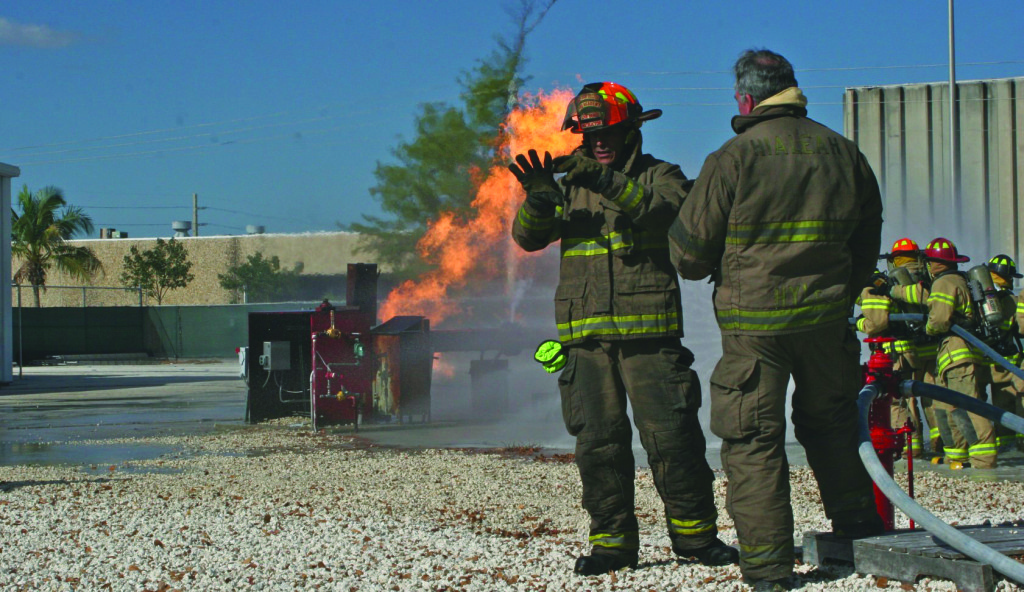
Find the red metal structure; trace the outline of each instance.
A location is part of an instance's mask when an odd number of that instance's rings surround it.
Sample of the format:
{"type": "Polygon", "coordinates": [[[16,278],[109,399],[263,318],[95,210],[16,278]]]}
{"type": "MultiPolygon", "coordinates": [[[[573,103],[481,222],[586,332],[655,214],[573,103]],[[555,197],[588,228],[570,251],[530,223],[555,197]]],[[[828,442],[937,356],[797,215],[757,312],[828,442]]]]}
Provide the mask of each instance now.
{"type": "MultiPolygon", "coordinates": [[[[888,337],[873,337],[865,339],[873,353],[864,367],[865,385],[876,384],[880,394],[872,403],[869,416],[869,427],[871,442],[883,466],[891,477],[894,473],[894,464],[906,445],[909,449],[910,439],[908,433],[913,429],[908,425],[895,430],[891,427],[891,416],[890,409],[893,401],[899,397],[899,379],[894,370],[894,362],[890,354],[884,352],[884,344],[896,341],[888,337]]],[[[877,510],[888,532],[895,529],[895,514],[892,502],[875,486],[874,491],[877,510]]],[[[912,498],[913,492],[912,457],[908,454],[909,490],[912,498]]]]}

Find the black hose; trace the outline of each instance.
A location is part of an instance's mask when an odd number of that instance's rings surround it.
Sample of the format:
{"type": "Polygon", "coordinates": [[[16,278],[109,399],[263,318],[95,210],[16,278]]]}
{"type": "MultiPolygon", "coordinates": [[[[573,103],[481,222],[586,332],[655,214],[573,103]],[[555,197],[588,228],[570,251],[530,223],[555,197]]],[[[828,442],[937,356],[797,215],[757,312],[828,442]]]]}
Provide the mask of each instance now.
{"type": "MultiPolygon", "coordinates": [[[[1024,583],[1024,566],[1001,553],[983,544],[942,521],[911,498],[897,485],[880,461],[870,439],[868,420],[872,401],[879,395],[877,385],[865,385],[858,398],[860,438],[858,453],[868,473],[883,494],[911,519],[945,543],[975,560],[989,565],[1005,576],[1019,583],[1024,583]]],[[[901,389],[909,389],[913,392],[915,386],[906,384],[916,381],[906,381],[901,384],[901,389]]],[[[940,387],[934,387],[946,391],[940,387]]]]}

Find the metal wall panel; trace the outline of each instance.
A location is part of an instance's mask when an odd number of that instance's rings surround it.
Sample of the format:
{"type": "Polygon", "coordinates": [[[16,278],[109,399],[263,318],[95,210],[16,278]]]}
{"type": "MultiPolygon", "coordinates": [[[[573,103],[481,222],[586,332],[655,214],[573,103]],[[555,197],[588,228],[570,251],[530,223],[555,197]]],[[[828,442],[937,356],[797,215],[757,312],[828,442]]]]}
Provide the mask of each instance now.
{"type": "MultiPolygon", "coordinates": [[[[0,278],[8,287],[12,281],[11,222],[11,178],[20,176],[20,170],[16,167],[0,163],[0,237],[5,237],[0,244],[0,278]]],[[[13,333],[12,296],[10,290],[5,289],[0,290],[0,384],[10,383],[13,379],[13,333]]]]}
{"type": "Polygon", "coordinates": [[[878,177],[885,206],[884,246],[905,235],[923,243],[937,236],[951,237],[974,262],[983,262],[996,253],[1008,253],[1019,261],[1024,250],[1024,213],[1021,178],[1024,173],[1024,77],[994,80],[958,82],[959,192],[953,193],[950,187],[949,118],[950,103],[947,83],[847,88],[844,97],[844,129],[846,137],[858,143],[878,177]]]}

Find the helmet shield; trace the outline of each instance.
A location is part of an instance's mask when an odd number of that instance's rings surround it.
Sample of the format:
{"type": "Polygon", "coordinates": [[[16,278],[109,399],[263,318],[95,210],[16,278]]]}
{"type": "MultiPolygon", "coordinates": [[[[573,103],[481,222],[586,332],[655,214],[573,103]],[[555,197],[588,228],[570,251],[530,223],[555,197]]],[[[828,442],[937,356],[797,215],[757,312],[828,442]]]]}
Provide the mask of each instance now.
{"type": "Polygon", "coordinates": [[[562,127],[574,133],[584,133],[606,128],[625,122],[639,122],[657,118],[662,114],[661,110],[644,111],[633,93],[624,86],[612,82],[588,83],[568,104],[562,127]]]}

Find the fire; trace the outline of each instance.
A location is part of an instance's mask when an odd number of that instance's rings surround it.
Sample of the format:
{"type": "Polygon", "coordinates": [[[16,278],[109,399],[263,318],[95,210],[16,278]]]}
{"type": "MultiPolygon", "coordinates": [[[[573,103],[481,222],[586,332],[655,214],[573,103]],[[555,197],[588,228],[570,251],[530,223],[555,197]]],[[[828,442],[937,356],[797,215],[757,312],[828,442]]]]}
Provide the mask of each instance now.
{"type": "MultiPolygon", "coordinates": [[[[381,319],[386,320],[399,314],[425,316],[436,324],[453,315],[463,312],[462,306],[453,296],[470,281],[489,280],[504,277],[513,281],[516,275],[524,272],[522,263],[532,256],[514,245],[510,236],[512,221],[525,195],[519,183],[502,162],[496,162],[486,171],[476,171],[477,187],[472,216],[465,219],[447,211],[429,224],[427,232],[417,245],[418,255],[438,267],[419,278],[405,282],[390,293],[380,308],[381,319]]],[[[520,106],[510,113],[504,124],[503,142],[499,150],[500,159],[509,162],[516,155],[534,148],[542,156],[545,150],[555,156],[566,154],[579,145],[580,137],[560,130],[565,106],[573,96],[571,91],[562,89],[525,97],[520,106]]]]}

